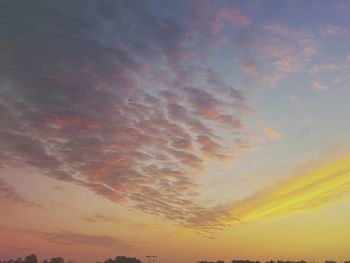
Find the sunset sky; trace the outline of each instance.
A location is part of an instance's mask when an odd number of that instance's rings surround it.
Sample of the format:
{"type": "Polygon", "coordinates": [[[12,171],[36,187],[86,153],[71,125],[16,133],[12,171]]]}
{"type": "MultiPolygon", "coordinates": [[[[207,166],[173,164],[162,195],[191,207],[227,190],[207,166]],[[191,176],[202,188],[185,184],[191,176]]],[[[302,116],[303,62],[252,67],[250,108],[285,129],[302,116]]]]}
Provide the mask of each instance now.
{"type": "Polygon", "coordinates": [[[159,263],[192,263],[202,260],[254,259],[259,260],[280,259],[320,261],[329,259],[350,261],[350,1],[276,0],[209,1],[65,0],[34,0],[30,1],[2,0],[0,4],[0,260],[21,257],[34,253],[42,260],[56,256],[82,263],[92,263],[120,255],[137,257],[146,262],[146,255],[157,255],[159,263]]]}

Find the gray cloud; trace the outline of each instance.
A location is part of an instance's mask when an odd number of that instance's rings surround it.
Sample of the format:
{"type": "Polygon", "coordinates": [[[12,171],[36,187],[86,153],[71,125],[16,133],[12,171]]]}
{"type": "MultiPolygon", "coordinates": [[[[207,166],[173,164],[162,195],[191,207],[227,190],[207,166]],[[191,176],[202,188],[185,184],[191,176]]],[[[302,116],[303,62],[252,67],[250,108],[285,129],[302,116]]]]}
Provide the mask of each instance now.
{"type": "MultiPolygon", "coordinates": [[[[207,78],[201,87],[195,86],[191,76],[203,71],[200,65],[209,47],[200,34],[189,37],[197,27],[190,18],[191,14],[181,11],[196,9],[196,4],[166,2],[154,9],[148,1],[51,1],[38,0],[29,2],[5,1],[0,2],[0,38],[6,40],[1,42],[0,75],[0,145],[0,166],[32,166],[51,177],[89,188],[94,192],[115,202],[121,203],[186,224],[187,215],[203,211],[191,200],[198,186],[192,179],[191,174],[201,169],[204,155],[227,157],[232,156],[220,144],[221,137],[218,131],[223,127],[233,134],[238,131],[242,137],[246,132],[241,117],[242,109],[248,109],[242,92],[224,83],[213,69],[207,69],[207,78]],[[179,18],[175,20],[164,15],[159,10],[169,10],[179,18]],[[195,152],[195,146],[201,147],[202,155],[195,152]]],[[[68,236],[79,239],[67,233],[51,238],[58,241],[68,236]]]]}

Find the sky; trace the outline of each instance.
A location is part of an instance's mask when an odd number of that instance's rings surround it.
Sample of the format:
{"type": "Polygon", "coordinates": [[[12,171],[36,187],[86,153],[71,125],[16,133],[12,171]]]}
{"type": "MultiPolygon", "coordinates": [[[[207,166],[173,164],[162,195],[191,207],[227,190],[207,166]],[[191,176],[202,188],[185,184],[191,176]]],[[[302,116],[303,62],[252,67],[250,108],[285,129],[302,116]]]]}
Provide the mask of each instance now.
{"type": "Polygon", "coordinates": [[[197,1],[75,0],[30,1],[2,0],[0,8],[0,259],[24,257],[34,252],[42,260],[56,256],[81,263],[101,261],[119,255],[134,256],[146,261],[146,255],[157,255],[159,263],[196,262],[200,260],[269,259],[322,261],[327,259],[349,260],[350,180],[350,86],[350,1],[253,0],[231,1],[197,1]]]}

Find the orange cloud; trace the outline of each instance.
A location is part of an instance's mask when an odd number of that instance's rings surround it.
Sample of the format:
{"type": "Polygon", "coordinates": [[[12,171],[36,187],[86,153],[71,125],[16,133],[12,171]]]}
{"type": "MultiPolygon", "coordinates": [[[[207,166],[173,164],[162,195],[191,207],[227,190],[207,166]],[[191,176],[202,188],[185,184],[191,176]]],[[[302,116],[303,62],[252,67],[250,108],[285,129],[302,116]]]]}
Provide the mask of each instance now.
{"type": "Polygon", "coordinates": [[[267,136],[272,139],[276,140],[280,140],[281,138],[281,134],[277,131],[270,127],[267,128],[266,127],[264,131],[267,136]]]}
{"type": "Polygon", "coordinates": [[[243,145],[239,147],[239,150],[242,151],[255,151],[255,147],[254,147],[250,145],[243,145]]]}

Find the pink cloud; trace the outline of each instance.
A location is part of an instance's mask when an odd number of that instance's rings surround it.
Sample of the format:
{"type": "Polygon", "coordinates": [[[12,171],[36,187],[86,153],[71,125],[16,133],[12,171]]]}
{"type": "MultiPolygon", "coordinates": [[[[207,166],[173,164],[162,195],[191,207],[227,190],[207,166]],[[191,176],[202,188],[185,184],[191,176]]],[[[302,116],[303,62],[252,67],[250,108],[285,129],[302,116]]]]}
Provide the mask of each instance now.
{"type": "Polygon", "coordinates": [[[221,30],[225,23],[241,26],[247,26],[251,24],[252,20],[247,16],[241,13],[238,9],[232,8],[226,8],[219,10],[216,14],[216,16],[212,24],[212,28],[213,32],[218,32],[221,30]]]}
{"type": "Polygon", "coordinates": [[[230,8],[224,8],[226,9],[222,9],[217,12],[217,17],[239,25],[244,26],[251,24],[251,19],[247,16],[242,14],[238,9],[230,8]]]}
{"type": "Polygon", "coordinates": [[[284,72],[288,73],[292,73],[297,71],[300,69],[300,65],[298,60],[294,57],[290,57],[288,56],[280,59],[275,62],[278,70],[284,72]]]}
{"type": "Polygon", "coordinates": [[[320,81],[316,80],[312,82],[311,88],[316,91],[324,91],[328,89],[328,87],[322,84],[320,81]]]}
{"type": "Polygon", "coordinates": [[[243,63],[243,67],[246,72],[250,75],[254,76],[258,75],[257,66],[255,62],[253,61],[246,61],[243,63]]]}
{"type": "Polygon", "coordinates": [[[220,45],[224,43],[229,43],[230,38],[220,33],[222,29],[226,26],[229,28],[245,27],[250,25],[252,23],[252,19],[246,15],[242,13],[239,9],[232,7],[227,7],[223,8],[218,6],[212,1],[195,1],[193,5],[192,14],[190,19],[194,28],[193,33],[188,35],[195,38],[199,36],[205,39],[204,45],[215,46],[220,45]]]}
{"type": "Polygon", "coordinates": [[[285,36],[289,34],[290,33],[288,28],[279,24],[275,23],[271,24],[269,24],[265,26],[266,29],[271,32],[279,35],[283,35],[285,36]]]}
{"type": "Polygon", "coordinates": [[[246,72],[253,78],[257,79],[257,80],[266,82],[267,83],[272,87],[275,87],[277,83],[282,77],[280,73],[276,72],[270,73],[271,74],[265,73],[263,73],[258,71],[256,63],[253,61],[247,61],[243,63],[243,67],[246,72]]]}
{"type": "Polygon", "coordinates": [[[224,149],[220,144],[219,144],[216,142],[211,138],[207,136],[206,136],[201,135],[197,136],[197,141],[201,146],[201,150],[206,157],[220,160],[231,160],[235,158],[226,154],[221,153],[226,151],[224,149]]]}
{"type": "Polygon", "coordinates": [[[305,59],[308,59],[316,55],[317,53],[317,49],[319,45],[313,34],[309,33],[302,33],[297,35],[297,40],[299,47],[301,47],[303,49],[303,53],[302,53],[305,59]]]}
{"type": "Polygon", "coordinates": [[[289,99],[292,103],[299,104],[300,104],[300,98],[298,96],[292,95],[289,97],[289,99]]]}

